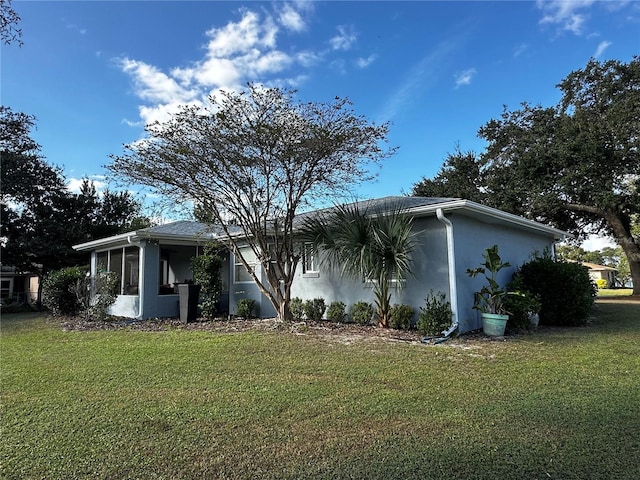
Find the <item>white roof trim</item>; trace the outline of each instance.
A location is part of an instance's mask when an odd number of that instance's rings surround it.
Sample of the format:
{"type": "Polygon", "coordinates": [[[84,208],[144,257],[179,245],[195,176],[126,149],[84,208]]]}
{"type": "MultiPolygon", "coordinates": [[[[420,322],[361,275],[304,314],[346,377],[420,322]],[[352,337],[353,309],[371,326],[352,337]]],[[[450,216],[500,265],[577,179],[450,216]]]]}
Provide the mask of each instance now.
{"type": "Polygon", "coordinates": [[[529,229],[553,235],[558,240],[573,236],[564,231],[540,223],[526,218],[473,202],[468,200],[461,199],[436,204],[417,207],[407,209],[407,212],[414,214],[431,214],[435,215],[438,209],[449,212],[457,210],[464,210],[471,213],[475,213],[490,217],[503,222],[520,226],[529,229]]]}

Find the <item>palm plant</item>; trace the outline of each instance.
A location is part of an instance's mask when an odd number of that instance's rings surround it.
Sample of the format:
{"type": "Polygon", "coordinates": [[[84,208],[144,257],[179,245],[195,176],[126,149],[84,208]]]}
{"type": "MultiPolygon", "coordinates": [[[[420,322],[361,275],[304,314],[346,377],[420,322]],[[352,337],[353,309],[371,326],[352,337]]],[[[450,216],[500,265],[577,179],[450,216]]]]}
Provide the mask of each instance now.
{"type": "Polygon", "coordinates": [[[412,231],[412,220],[399,206],[387,205],[380,213],[368,214],[367,209],[361,212],[358,204],[337,206],[322,215],[317,215],[306,220],[302,232],[304,239],[313,243],[315,248],[323,252],[320,261],[327,264],[332,268],[338,268],[346,275],[372,282],[374,291],[376,311],[380,326],[388,327],[391,295],[390,287],[395,276],[395,288],[400,289],[406,276],[411,273],[410,255],[415,246],[415,236],[412,231]]]}

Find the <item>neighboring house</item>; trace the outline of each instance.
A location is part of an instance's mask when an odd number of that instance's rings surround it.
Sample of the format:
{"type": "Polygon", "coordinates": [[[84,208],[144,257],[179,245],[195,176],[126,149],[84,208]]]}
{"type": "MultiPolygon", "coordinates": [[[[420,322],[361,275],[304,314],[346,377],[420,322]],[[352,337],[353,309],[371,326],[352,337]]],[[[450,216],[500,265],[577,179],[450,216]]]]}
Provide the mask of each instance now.
{"type": "MultiPolygon", "coordinates": [[[[454,319],[461,333],[481,327],[481,318],[473,308],[474,294],[483,284],[481,278],[470,278],[466,273],[467,268],[476,268],[483,260],[482,255],[485,248],[497,244],[502,258],[513,266],[501,271],[499,279],[503,284],[509,281],[516,268],[530,259],[533,253],[553,249],[554,243],[569,236],[564,232],[533,221],[463,199],[414,197],[388,197],[359,203],[371,213],[398,201],[414,221],[417,245],[412,257],[412,275],[405,281],[402,289],[393,293],[392,302],[411,305],[418,312],[430,291],[443,292],[451,302],[454,319]]],[[[111,314],[141,319],[157,317],[176,317],[179,313],[179,301],[174,289],[175,284],[191,280],[190,258],[198,254],[208,241],[219,236],[201,223],[183,221],[105,238],[74,246],[76,250],[91,252],[91,274],[104,270],[120,272],[121,278],[121,293],[111,310],[111,314]]],[[[322,297],[327,305],[334,301],[343,301],[349,307],[357,301],[373,301],[373,290],[370,283],[342,276],[340,271],[331,271],[319,265],[316,253],[301,246],[306,252],[299,265],[292,289],[292,296],[307,299],[322,297]]],[[[266,318],[276,316],[276,312],[255,284],[242,264],[229,254],[223,264],[224,304],[229,305],[229,313],[233,315],[238,299],[250,298],[256,301],[259,317],[266,318]]],[[[254,263],[247,247],[245,259],[254,263]]]]}
{"type": "Polygon", "coordinates": [[[38,275],[30,273],[19,272],[15,267],[2,265],[0,268],[0,303],[5,304],[11,303],[34,304],[37,300],[39,280],[38,275]]]}
{"type": "Polygon", "coordinates": [[[588,268],[588,273],[592,280],[596,281],[602,279],[606,280],[609,287],[613,287],[615,285],[616,281],[615,277],[617,270],[616,268],[607,266],[600,265],[588,262],[580,262],[584,267],[588,268]]]}

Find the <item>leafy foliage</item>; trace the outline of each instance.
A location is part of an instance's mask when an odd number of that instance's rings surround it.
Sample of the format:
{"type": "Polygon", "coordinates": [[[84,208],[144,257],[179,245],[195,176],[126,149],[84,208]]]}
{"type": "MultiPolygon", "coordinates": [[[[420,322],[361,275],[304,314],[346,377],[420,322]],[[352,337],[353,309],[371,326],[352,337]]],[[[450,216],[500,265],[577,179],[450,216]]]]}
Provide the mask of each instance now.
{"type": "Polygon", "coordinates": [[[596,288],[588,273],[587,269],[579,264],[575,263],[557,262],[547,256],[536,258],[522,265],[514,277],[514,281],[524,289],[539,297],[541,303],[540,316],[540,325],[568,326],[584,325],[594,303],[596,295],[596,288]]]}
{"type": "Polygon", "coordinates": [[[244,299],[239,299],[237,302],[236,311],[236,315],[246,319],[255,317],[255,306],[256,304],[254,299],[244,299]]]}
{"type": "Polygon", "coordinates": [[[334,301],[328,306],[326,316],[328,321],[339,323],[344,321],[345,317],[345,312],[346,306],[344,302],[338,301],[334,301]]]}
{"type": "Polygon", "coordinates": [[[359,324],[363,325],[367,325],[371,323],[374,314],[374,310],[371,304],[363,301],[360,301],[353,304],[350,309],[349,314],[353,322],[359,324]]]}
{"type": "Polygon", "coordinates": [[[295,297],[290,300],[290,309],[293,319],[301,319],[304,315],[304,302],[300,297],[295,297]]]}
{"type": "Polygon", "coordinates": [[[523,281],[515,279],[509,286],[510,290],[505,300],[505,308],[509,315],[507,326],[511,328],[522,329],[529,329],[530,323],[529,314],[539,313],[541,308],[541,304],[539,296],[524,289],[524,285],[517,285],[523,281]]]}
{"type": "Polygon", "coordinates": [[[484,262],[478,267],[474,269],[467,269],[467,273],[470,277],[474,277],[480,274],[484,276],[487,282],[480,291],[475,293],[475,304],[474,308],[483,312],[483,313],[502,314],[506,313],[503,304],[505,297],[507,293],[506,289],[500,286],[497,280],[497,275],[501,270],[510,266],[510,262],[503,262],[498,252],[498,246],[495,245],[486,249],[483,253],[484,262]]]}
{"type": "MultiPolygon", "coordinates": [[[[612,235],[623,250],[628,261],[635,294],[640,296],[640,236],[636,227],[640,206],[640,57],[634,57],[628,64],[613,60],[602,62],[590,60],[584,68],[570,73],[558,86],[563,96],[554,107],[533,106],[524,102],[520,109],[511,111],[505,108],[500,118],[491,120],[479,129],[479,136],[489,143],[477,163],[480,172],[477,198],[492,206],[567,230],[581,238],[592,232],[612,235]]],[[[447,196],[464,196],[475,183],[463,181],[473,166],[449,162],[434,180],[447,196]]],[[[420,194],[419,184],[415,193],[420,194]]]]}
{"type": "Polygon", "coordinates": [[[395,288],[400,289],[406,276],[411,272],[410,257],[415,245],[415,235],[412,231],[412,218],[404,214],[400,207],[395,205],[387,205],[379,212],[369,213],[366,207],[361,211],[360,207],[355,203],[348,205],[339,205],[323,214],[310,217],[306,219],[301,235],[323,253],[320,261],[354,278],[367,280],[373,284],[377,315],[381,326],[388,327],[391,304],[390,286],[395,279],[395,288]]]}
{"type": "Polygon", "coordinates": [[[451,325],[453,313],[451,307],[450,302],[446,300],[445,294],[441,292],[434,293],[432,289],[425,299],[425,305],[421,307],[416,326],[419,333],[426,336],[434,336],[439,335],[451,325]]]}
{"type": "Polygon", "coordinates": [[[440,170],[432,180],[425,177],[419,182],[413,186],[413,195],[427,197],[458,197],[481,203],[486,202],[486,194],[482,188],[482,178],[481,165],[477,156],[473,151],[464,153],[457,147],[455,153],[448,156],[440,170]]]}
{"type": "Polygon", "coordinates": [[[72,250],[72,245],[127,231],[135,221],[141,227],[140,204],[127,192],[117,193],[106,191],[99,196],[93,183],[85,179],[78,194],[73,194],[67,190],[61,170],[46,163],[40,154],[40,146],[31,138],[30,133],[35,124],[35,118],[26,114],[13,112],[10,108],[0,107],[0,154],[2,161],[0,172],[2,188],[1,216],[2,264],[14,266],[22,271],[45,275],[50,271],[87,262],[87,257],[72,250]]]}
{"type": "Polygon", "coordinates": [[[389,326],[394,329],[405,330],[411,329],[414,315],[415,311],[411,306],[403,304],[395,304],[390,308],[389,315],[389,326]]]}
{"type": "Polygon", "coordinates": [[[245,92],[223,92],[211,97],[208,107],[186,106],[166,123],[147,126],[148,139],[127,146],[127,154],[114,157],[110,169],[113,174],[128,181],[149,186],[174,200],[192,199],[209,222],[221,225],[234,254],[245,263],[234,235],[229,229],[229,219],[241,227],[265,275],[259,278],[251,272],[256,283],[284,321],[291,318],[289,301],[292,284],[300,257],[294,236],[293,221],[299,209],[327,196],[343,195],[351,186],[371,176],[367,167],[394,153],[381,147],[387,136],[388,124],[375,125],[353,112],[349,100],[337,98],[331,103],[298,102],[294,100],[295,91],[249,84],[245,92]]]}
{"type": "Polygon", "coordinates": [[[49,308],[54,316],[69,315],[76,315],[81,311],[82,305],[78,298],[76,291],[78,283],[83,281],[87,274],[86,271],[78,267],[68,267],[52,272],[44,278],[43,285],[43,296],[42,300],[45,307],[49,308]]]}
{"type": "Polygon", "coordinates": [[[107,318],[109,307],[115,303],[120,287],[120,280],[119,275],[114,272],[101,272],[93,277],[86,275],[76,280],[75,284],[70,287],[72,292],[76,297],[80,306],[80,312],[81,316],[88,320],[103,320],[107,318]]]}
{"type": "Polygon", "coordinates": [[[303,306],[304,314],[307,319],[313,321],[317,321],[322,320],[326,307],[325,304],[325,300],[322,298],[317,298],[305,301],[303,306]]]}
{"type": "Polygon", "coordinates": [[[21,19],[17,12],[11,7],[11,0],[0,0],[0,39],[6,46],[17,41],[19,46],[22,46],[22,30],[18,28],[18,24],[21,19]]]}
{"type": "Polygon", "coordinates": [[[209,244],[205,246],[203,254],[191,259],[191,266],[193,273],[193,279],[195,283],[201,286],[200,295],[200,304],[203,316],[210,318],[214,318],[218,312],[218,305],[222,291],[222,279],[221,270],[223,263],[220,253],[221,245],[215,244],[209,244]]]}

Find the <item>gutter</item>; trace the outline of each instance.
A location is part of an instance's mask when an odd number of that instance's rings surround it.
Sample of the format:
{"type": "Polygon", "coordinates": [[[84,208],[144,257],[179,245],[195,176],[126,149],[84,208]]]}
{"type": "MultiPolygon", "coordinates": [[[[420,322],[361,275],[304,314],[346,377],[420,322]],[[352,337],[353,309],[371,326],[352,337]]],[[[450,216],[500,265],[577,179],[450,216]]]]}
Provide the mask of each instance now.
{"type": "Polygon", "coordinates": [[[446,226],[448,267],[449,273],[450,302],[452,311],[452,322],[450,327],[442,332],[445,337],[449,337],[452,333],[458,329],[458,302],[457,287],[456,270],[455,253],[453,231],[453,224],[444,214],[442,208],[436,208],[436,215],[438,219],[446,226]]]}

